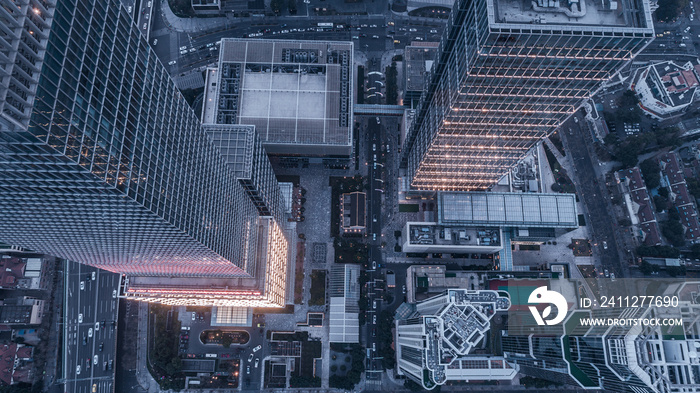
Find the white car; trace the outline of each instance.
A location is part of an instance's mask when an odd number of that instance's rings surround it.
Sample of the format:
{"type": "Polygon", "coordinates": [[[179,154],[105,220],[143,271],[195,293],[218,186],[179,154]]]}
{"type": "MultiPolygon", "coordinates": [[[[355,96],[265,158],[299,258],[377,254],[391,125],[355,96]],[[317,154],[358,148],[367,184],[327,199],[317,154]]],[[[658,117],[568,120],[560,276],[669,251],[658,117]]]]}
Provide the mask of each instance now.
{"type": "Polygon", "coordinates": [[[146,28],[147,30],[147,23],[144,23],[142,28],[145,30],[146,28]]]}
{"type": "Polygon", "coordinates": [[[377,265],[376,261],[373,261],[372,264],[372,269],[376,270],[377,266],[377,265]]]}
{"type": "Polygon", "coordinates": [[[85,283],[86,282],[82,281],[80,283],[80,290],[84,290],[85,288],[85,283]]]}
{"type": "Polygon", "coordinates": [[[132,7],[130,6],[127,7],[127,11],[130,15],[132,12],[132,7]]]}
{"type": "Polygon", "coordinates": [[[261,345],[257,345],[259,346],[256,346],[253,350],[254,353],[260,350],[261,349],[261,345]]]}
{"type": "Polygon", "coordinates": [[[410,28],[409,31],[412,32],[417,32],[417,29],[413,28],[410,28]]]}
{"type": "Polygon", "coordinates": [[[257,358],[256,357],[254,365],[256,369],[259,365],[259,360],[261,359],[257,358]]]}
{"type": "Polygon", "coordinates": [[[80,375],[81,370],[81,366],[79,365],[77,365],[76,368],[76,375],[80,375]]]}
{"type": "Polygon", "coordinates": [[[178,49],[181,51],[186,50],[187,48],[187,46],[182,46],[178,49]]]}
{"type": "Polygon", "coordinates": [[[376,324],[376,315],[377,314],[373,315],[373,322],[372,322],[375,326],[376,324]]]}
{"type": "Polygon", "coordinates": [[[116,298],[117,296],[117,291],[115,290],[113,290],[112,295],[113,298],[116,298]]]}
{"type": "Polygon", "coordinates": [[[98,355],[94,355],[93,360],[93,364],[96,365],[98,364],[98,355]]]}
{"type": "Polygon", "coordinates": [[[100,323],[99,322],[95,322],[95,326],[94,328],[95,332],[98,331],[99,331],[100,325],[100,323]]]}
{"type": "Polygon", "coordinates": [[[251,362],[253,360],[254,356],[255,355],[251,353],[249,357],[248,358],[248,362],[251,362]]]}
{"type": "Polygon", "coordinates": [[[168,63],[171,67],[172,66],[174,65],[178,62],[176,60],[173,60],[168,63]]]}
{"type": "Polygon", "coordinates": [[[91,278],[92,280],[96,280],[96,272],[92,272],[91,274],[91,278]]]}
{"type": "Polygon", "coordinates": [[[88,333],[88,337],[91,338],[93,337],[93,328],[89,328],[88,333]]]}
{"type": "Polygon", "coordinates": [[[154,47],[156,44],[157,46],[158,40],[158,39],[154,39],[153,42],[154,47]]]}
{"type": "Polygon", "coordinates": [[[192,320],[193,322],[196,318],[196,313],[194,312],[192,312],[192,320]]]}
{"type": "Polygon", "coordinates": [[[78,323],[82,323],[83,321],[83,315],[81,312],[78,316],[78,323]]]}

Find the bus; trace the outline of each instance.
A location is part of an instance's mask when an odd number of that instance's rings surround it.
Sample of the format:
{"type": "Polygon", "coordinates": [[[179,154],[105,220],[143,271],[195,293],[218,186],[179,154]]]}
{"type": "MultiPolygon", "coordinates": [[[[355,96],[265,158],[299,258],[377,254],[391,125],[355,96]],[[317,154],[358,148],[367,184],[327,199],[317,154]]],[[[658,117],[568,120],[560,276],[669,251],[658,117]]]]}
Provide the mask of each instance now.
{"type": "Polygon", "coordinates": [[[327,29],[331,29],[334,27],[334,23],[326,22],[320,22],[317,24],[318,28],[327,29]]]}

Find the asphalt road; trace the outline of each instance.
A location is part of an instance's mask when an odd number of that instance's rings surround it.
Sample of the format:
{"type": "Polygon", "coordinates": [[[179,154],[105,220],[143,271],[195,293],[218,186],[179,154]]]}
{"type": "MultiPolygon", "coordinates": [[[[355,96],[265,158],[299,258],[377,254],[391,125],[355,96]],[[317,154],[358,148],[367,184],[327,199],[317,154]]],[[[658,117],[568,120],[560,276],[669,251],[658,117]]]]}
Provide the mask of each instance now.
{"type": "Polygon", "coordinates": [[[65,271],[66,279],[64,316],[63,349],[63,374],[66,392],[84,393],[93,392],[93,384],[97,393],[111,392],[114,384],[114,364],[109,369],[109,364],[114,362],[116,347],[116,328],[113,324],[117,318],[117,305],[116,292],[119,282],[119,275],[76,263],[68,262],[65,271]]]}

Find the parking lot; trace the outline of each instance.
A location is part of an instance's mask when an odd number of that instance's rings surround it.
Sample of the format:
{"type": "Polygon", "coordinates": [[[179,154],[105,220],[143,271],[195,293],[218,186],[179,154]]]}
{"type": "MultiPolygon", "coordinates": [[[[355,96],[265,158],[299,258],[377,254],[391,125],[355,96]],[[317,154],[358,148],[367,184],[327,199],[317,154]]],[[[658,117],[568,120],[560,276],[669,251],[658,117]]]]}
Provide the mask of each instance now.
{"type": "Polygon", "coordinates": [[[88,392],[104,393],[112,391],[114,382],[114,362],[116,346],[117,294],[120,275],[72,262],[67,262],[65,272],[63,343],[63,377],[66,391],[79,393],[88,392]]]}

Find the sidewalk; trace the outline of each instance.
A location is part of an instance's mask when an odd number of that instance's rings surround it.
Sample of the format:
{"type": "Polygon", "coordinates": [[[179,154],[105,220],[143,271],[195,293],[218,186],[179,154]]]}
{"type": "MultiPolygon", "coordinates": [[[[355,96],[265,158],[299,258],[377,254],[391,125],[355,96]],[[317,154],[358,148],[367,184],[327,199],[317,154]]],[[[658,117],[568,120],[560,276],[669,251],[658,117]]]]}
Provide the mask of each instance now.
{"type": "Polygon", "coordinates": [[[144,302],[138,302],[139,312],[138,332],[137,355],[137,367],[136,374],[139,385],[150,393],[158,393],[160,390],[158,385],[149,372],[146,364],[147,358],[148,336],[147,332],[148,326],[148,303],[144,302]]]}

